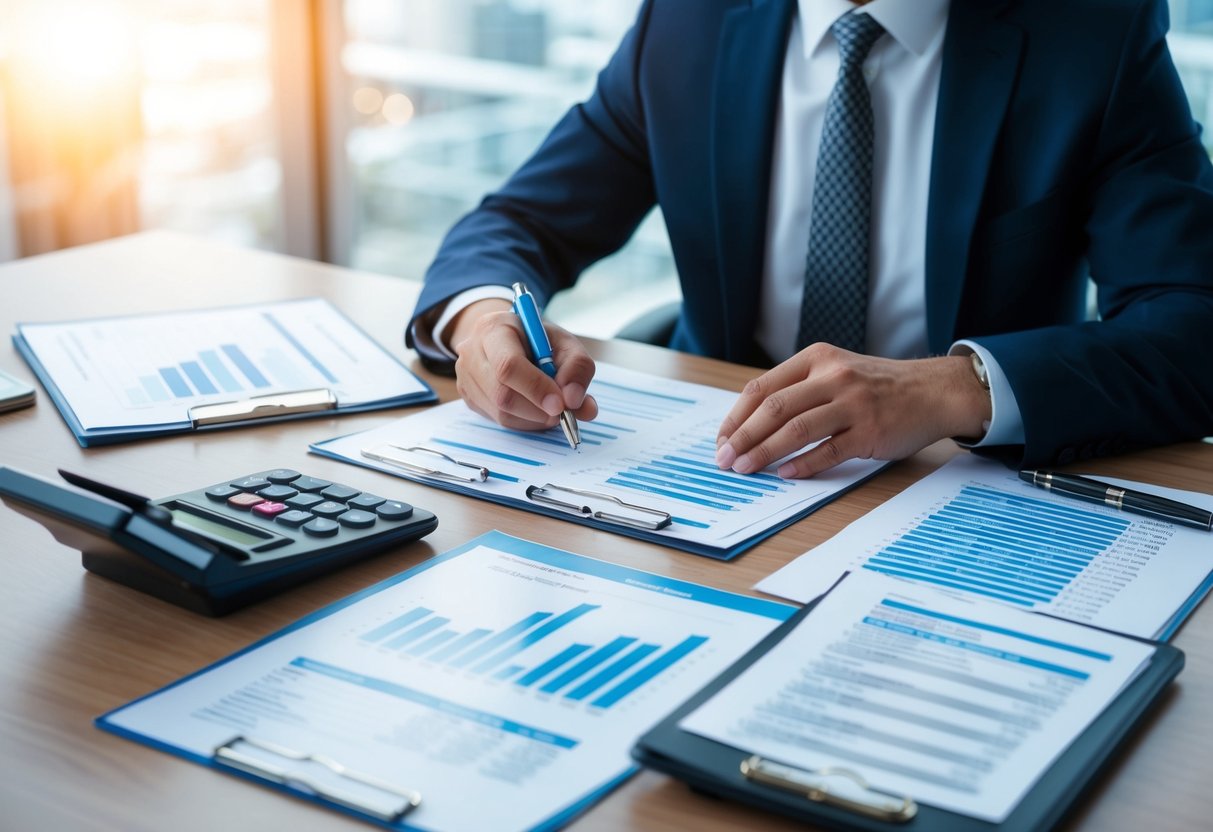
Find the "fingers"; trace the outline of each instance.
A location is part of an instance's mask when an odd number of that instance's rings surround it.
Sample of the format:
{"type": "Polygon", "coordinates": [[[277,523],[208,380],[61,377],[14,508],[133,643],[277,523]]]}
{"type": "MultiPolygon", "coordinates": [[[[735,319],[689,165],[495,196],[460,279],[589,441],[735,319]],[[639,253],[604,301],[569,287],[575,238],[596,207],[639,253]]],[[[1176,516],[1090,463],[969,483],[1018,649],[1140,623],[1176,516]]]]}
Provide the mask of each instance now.
{"type": "Polygon", "coordinates": [[[460,394],[472,410],[506,427],[525,430],[540,430],[554,426],[560,413],[567,408],[581,421],[597,417],[597,403],[585,392],[594,374],[594,363],[578,340],[565,330],[550,324],[546,326],[553,346],[553,356],[559,368],[557,380],[550,378],[533,363],[521,326],[513,312],[501,311],[482,315],[470,326],[464,339],[454,346],[458,356],[455,368],[460,394]]]}
{"type": "Polygon", "coordinates": [[[858,449],[854,448],[850,432],[844,430],[827,438],[806,452],[786,461],[779,466],[776,473],[784,479],[796,479],[812,477],[860,455],[858,449]]]}
{"type": "MultiPolygon", "coordinates": [[[[553,352],[553,359],[558,369],[555,381],[561,389],[564,407],[572,411],[578,418],[582,418],[587,391],[595,372],[595,365],[593,360],[577,338],[559,326],[547,323],[546,327],[553,352]]],[[[590,407],[594,413],[584,418],[593,418],[597,413],[597,405],[591,401],[590,407]]]]}
{"type": "Polygon", "coordinates": [[[731,468],[740,473],[750,473],[763,469],[777,460],[846,427],[838,408],[830,407],[832,389],[811,375],[812,361],[805,351],[749,383],[722,423],[719,434],[716,461],[721,468],[731,468]]]}

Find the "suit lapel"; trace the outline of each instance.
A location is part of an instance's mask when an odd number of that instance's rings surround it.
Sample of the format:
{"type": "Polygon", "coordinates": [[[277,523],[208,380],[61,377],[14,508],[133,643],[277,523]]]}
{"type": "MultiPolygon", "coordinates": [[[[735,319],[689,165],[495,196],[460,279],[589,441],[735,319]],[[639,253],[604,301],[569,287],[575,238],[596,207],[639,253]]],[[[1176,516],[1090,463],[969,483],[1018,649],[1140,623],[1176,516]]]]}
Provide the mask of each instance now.
{"type": "Polygon", "coordinates": [[[730,11],[723,22],[714,84],[711,147],[715,230],[724,325],[723,354],[730,360],[747,362],[755,358],[754,333],[763,268],[775,120],[788,35],[796,6],[795,0],[751,0],[730,11]]]}
{"type": "Polygon", "coordinates": [[[952,0],[943,50],[930,183],[926,251],[926,297],[928,342],[931,353],[945,353],[952,341],[962,294],[972,235],[982,202],[990,164],[1022,56],[1023,31],[1017,27],[996,18],[1009,0],[952,0]]]}

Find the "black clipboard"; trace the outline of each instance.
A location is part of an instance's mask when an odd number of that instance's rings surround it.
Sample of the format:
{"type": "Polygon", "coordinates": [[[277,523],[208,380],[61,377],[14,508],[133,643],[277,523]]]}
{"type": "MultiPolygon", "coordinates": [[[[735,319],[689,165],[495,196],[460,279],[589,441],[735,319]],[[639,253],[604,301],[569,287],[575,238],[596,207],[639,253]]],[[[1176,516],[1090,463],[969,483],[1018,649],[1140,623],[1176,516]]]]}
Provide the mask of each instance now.
{"type": "MultiPolygon", "coordinates": [[[[1140,672],[1070,746],[1041,775],[1007,817],[998,824],[917,803],[910,818],[902,820],[883,819],[784,788],[774,786],[742,775],[742,764],[753,759],[750,753],[682,730],[678,724],[771,649],[809,615],[820,599],[801,609],[731,667],[642,736],[632,749],[632,757],[641,765],[677,778],[697,791],[755,806],[827,829],[874,832],[1036,832],[1056,826],[1096,780],[1118,749],[1157,702],[1184,665],[1184,653],[1174,646],[1148,641],[1155,651],[1140,672]]],[[[878,794],[896,803],[901,796],[878,794]]]]}

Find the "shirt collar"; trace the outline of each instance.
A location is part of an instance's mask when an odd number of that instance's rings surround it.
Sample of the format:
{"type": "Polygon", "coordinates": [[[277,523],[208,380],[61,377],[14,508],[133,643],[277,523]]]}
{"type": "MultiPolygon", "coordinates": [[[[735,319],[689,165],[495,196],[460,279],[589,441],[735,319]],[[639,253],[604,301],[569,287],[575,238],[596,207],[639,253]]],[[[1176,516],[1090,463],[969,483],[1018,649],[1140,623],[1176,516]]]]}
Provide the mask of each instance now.
{"type": "Polygon", "coordinates": [[[844,14],[859,9],[875,18],[900,45],[915,55],[921,55],[946,23],[949,0],[873,0],[863,6],[857,6],[849,0],[798,0],[806,59],[811,56],[821,45],[833,23],[844,14]]]}

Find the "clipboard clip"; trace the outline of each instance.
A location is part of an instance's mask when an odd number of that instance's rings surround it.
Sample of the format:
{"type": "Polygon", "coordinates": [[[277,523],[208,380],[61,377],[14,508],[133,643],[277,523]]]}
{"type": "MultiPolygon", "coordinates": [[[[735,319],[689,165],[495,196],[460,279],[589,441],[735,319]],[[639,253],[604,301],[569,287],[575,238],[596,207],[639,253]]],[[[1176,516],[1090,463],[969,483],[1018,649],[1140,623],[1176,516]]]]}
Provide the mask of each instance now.
{"type": "Polygon", "coordinates": [[[394,823],[421,804],[421,793],[414,790],[404,789],[350,769],[326,756],[295,751],[277,744],[244,736],[237,736],[216,748],[213,757],[215,763],[328,801],[389,823],[394,823]]]}
{"type": "Polygon", "coordinates": [[[423,477],[470,483],[487,481],[489,473],[488,468],[455,459],[442,452],[420,446],[405,447],[391,444],[361,449],[361,455],[366,458],[392,465],[423,477]],[[427,465],[401,457],[401,453],[425,455],[438,458],[427,465]],[[432,465],[444,465],[448,470],[432,465]]]}
{"type": "Polygon", "coordinates": [[[874,819],[903,824],[914,818],[917,812],[917,805],[911,797],[896,795],[874,789],[857,773],[846,768],[832,767],[814,770],[802,769],[766,760],[757,755],[753,755],[741,761],[740,772],[748,780],[799,794],[811,801],[839,807],[874,819]]]}
{"type": "Polygon", "coordinates": [[[336,409],[338,404],[335,394],[327,388],[314,389],[255,396],[244,400],[198,405],[189,408],[188,414],[193,428],[237,421],[260,419],[292,414],[336,409]]]}
{"type": "Polygon", "coordinates": [[[531,501],[560,509],[583,517],[645,530],[660,530],[670,525],[673,517],[667,512],[626,502],[610,494],[569,488],[549,483],[543,486],[527,486],[526,495],[531,501]],[[606,502],[606,508],[594,508],[589,501],[606,502]],[[560,499],[557,494],[571,495],[572,499],[560,499]],[[620,510],[632,512],[630,516],[620,510]]]}

